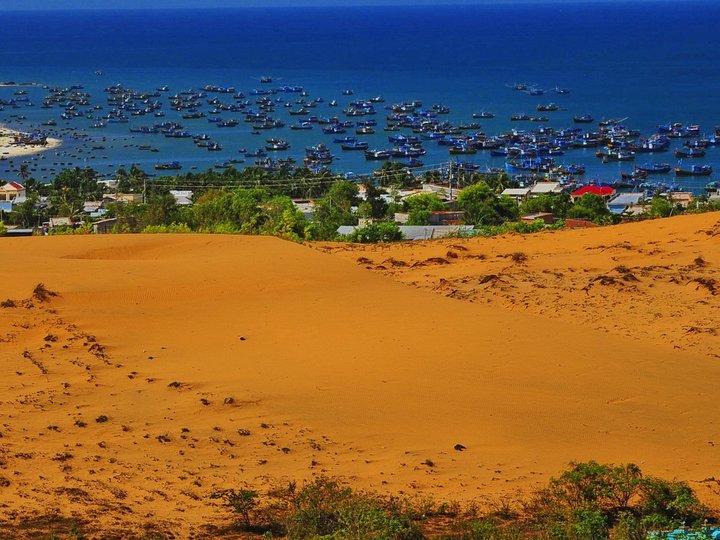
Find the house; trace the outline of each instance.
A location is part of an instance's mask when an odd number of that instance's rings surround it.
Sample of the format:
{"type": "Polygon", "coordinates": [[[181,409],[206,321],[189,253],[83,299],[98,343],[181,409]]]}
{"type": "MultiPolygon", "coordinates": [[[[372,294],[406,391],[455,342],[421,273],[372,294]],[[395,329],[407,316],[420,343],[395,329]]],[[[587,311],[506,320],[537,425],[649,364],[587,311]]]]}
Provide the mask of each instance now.
{"type": "Polygon", "coordinates": [[[669,200],[673,206],[678,205],[685,209],[689,207],[695,200],[694,195],[690,192],[669,192],[669,200]]]}
{"type": "Polygon", "coordinates": [[[0,187],[0,201],[7,201],[12,202],[18,199],[24,199],[26,195],[26,191],[24,186],[18,182],[10,181],[1,186],[0,187]]]}
{"type": "Polygon", "coordinates": [[[104,196],[105,199],[109,199],[109,202],[118,202],[123,203],[138,202],[142,202],[144,196],[140,193],[117,193],[113,194],[108,194],[104,196]]]}
{"type": "Polygon", "coordinates": [[[18,203],[25,199],[26,195],[26,191],[24,186],[18,182],[10,181],[1,186],[0,187],[0,202],[5,202],[18,203]]]}
{"type": "Polygon", "coordinates": [[[526,200],[530,192],[530,188],[507,188],[502,191],[501,196],[506,196],[511,198],[515,200],[519,204],[526,200]]]}
{"type": "Polygon", "coordinates": [[[428,221],[429,225],[459,225],[464,223],[464,211],[431,211],[428,217],[428,221]]]}
{"type": "Polygon", "coordinates": [[[48,224],[50,228],[53,228],[62,226],[73,227],[73,220],[69,217],[50,217],[48,224]]]}
{"type": "Polygon", "coordinates": [[[402,190],[398,190],[398,195],[400,199],[400,200],[404,200],[410,197],[424,193],[424,191],[420,189],[406,189],[402,190]]]}
{"type": "Polygon", "coordinates": [[[575,202],[579,198],[587,194],[593,194],[601,197],[606,201],[615,194],[616,190],[614,188],[607,186],[584,186],[572,192],[571,195],[572,201],[575,202]]]}
{"type": "Polygon", "coordinates": [[[304,218],[308,220],[312,220],[315,210],[315,205],[314,201],[310,200],[303,199],[301,200],[293,200],[292,202],[294,206],[297,210],[303,214],[304,218]]]}
{"type": "Polygon", "coordinates": [[[531,198],[543,194],[559,193],[563,191],[562,185],[558,182],[538,182],[530,188],[529,195],[531,198]]]}
{"type": "Polygon", "coordinates": [[[569,218],[564,221],[565,228],[587,228],[598,227],[599,225],[591,221],[582,219],[571,219],[569,218]]]}
{"type": "Polygon", "coordinates": [[[421,186],[423,193],[434,193],[440,198],[447,201],[456,200],[462,191],[462,189],[457,187],[453,187],[453,188],[446,186],[430,183],[426,183],[421,186]]]}
{"type": "Polygon", "coordinates": [[[118,218],[109,218],[107,219],[97,220],[92,224],[93,228],[93,232],[96,234],[107,234],[112,233],[116,226],[118,226],[118,218]]]}
{"type": "Polygon", "coordinates": [[[644,193],[631,192],[633,193],[620,193],[608,200],[607,204],[610,211],[615,214],[631,213],[635,214],[644,212],[642,205],[645,198],[644,193]]]}
{"type": "Polygon", "coordinates": [[[192,204],[193,191],[189,190],[169,190],[170,195],[174,197],[176,204],[180,206],[187,206],[192,204]]]}
{"type": "Polygon", "coordinates": [[[545,224],[550,225],[554,223],[555,219],[552,213],[542,212],[537,213],[529,214],[519,217],[522,222],[531,223],[537,220],[542,220],[545,224]]]}
{"type": "MultiPolygon", "coordinates": [[[[407,226],[403,225],[398,227],[406,240],[427,240],[446,237],[460,234],[464,232],[469,232],[475,228],[471,225],[429,226],[407,226]]],[[[358,227],[354,226],[342,226],[337,229],[338,234],[343,235],[349,235],[358,227]]]]}
{"type": "Polygon", "coordinates": [[[397,223],[402,224],[406,224],[409,219],[409,213],[405,212],[397,212],[395,213],[394,214],[394,221],[397,223]]]}

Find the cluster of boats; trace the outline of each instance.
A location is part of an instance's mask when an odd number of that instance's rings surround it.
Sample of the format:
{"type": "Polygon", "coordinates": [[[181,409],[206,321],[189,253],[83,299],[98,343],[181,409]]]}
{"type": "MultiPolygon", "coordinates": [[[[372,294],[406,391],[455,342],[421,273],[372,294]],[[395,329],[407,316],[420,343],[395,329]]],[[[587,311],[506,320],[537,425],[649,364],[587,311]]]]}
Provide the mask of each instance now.
{"type": "MultiPolygon", "coordinates": [[[[497,134],[487,134],[477,120],[494,120],[495,113],[485,110],[473,113],[470,122],[455,122],[450,119],[451,108],[441,103],[426,105],[419,99],[386,104],[382,95],[359,100],[351,89],[341,90],[342,102],[312,96],[303,86],[275,86],[272,77],[262,76],[261,86],[247,92],[238,91],[235,87],[210,85],[174,92],[166,85],[149,92],[137,91],[118,84],[105,88],[105,104],[93,104],[90,94],[80,85],[47,89],[40,108],[58,110],[60,116],[42,121],[42,127],[55,127],[60,119],[66,127],[81,119],[96,139],[103,137],[95,134],[112,124],[126,124],[133,137],[157,136],[175,140],[186,139],[198,148],[217,153],[224,152],[228,144],[223,134],[227,131],[241,128],[255,135],[273,132],[260,147],[253,149],[239,148],[242,158],[219,162],[216,166],[222,168],[254,159],[255,165],[270,169],[285,169],[294,166],[299,159],[305,167],[317,168],[328,167],[337,159],[334,152],[356,152],[367,161],[395,161],[409,168],[422,168],[428,144],[444,148],[449,156],[460,158],[480,154],[506,161],[502,170],[514,173],[557,174],[568,178],[586,174],[586,166],[564,160],[574,152],[592,148],[601,163],[635,162],[640,154],[652,155],[672,152],[677,162],[644,163],[623,174],[625,180],[639,181],[649,175],[708,176],[713,172],[710,165],[699,163],[683,164],[704,158],[709,148],[720,144],[720,129],[707,137],[696,124],[669,123],[658,126],[654,133],[646,135],[625,126],[626,118],[597,121],[589,114],[573,115],[570,127],[554,128],[546,125],[551,114],[568,109],[552,101],[536,104],[537,114],[517,114],[510,117],[513,122],[533,122],[541,124],[530,129],[513,129],[497,134]],[[282,156],[293,147],[281,134],[285,129],[306,131],[313,130],[329,141],[305,147],[303,157],[282,156]],[[386,142],[377,138],[378,131],[387,132],[386,142]]],[[[513,83],[511,89],[532,96],[542,96],[550,91],[561,97],[571,91],[557,86],[549,91],[530,83],[513,83]]],[[[10,99],[0,100],[0,107],[20,108],[33,106],[26,91],[19,88],[10,99]]],[[[179,170],[183,166],[177,161],[155,163],[155,169],[161,171],[179,170]]],[[[161,152],[157,146],[142,143],[135,146],[142,151],[161,152]]],[[[105,150],[104,144],[88,145],[87,152],[105,150]]],[[[42,144],[39,130],[27,144],[42,144]]]]}

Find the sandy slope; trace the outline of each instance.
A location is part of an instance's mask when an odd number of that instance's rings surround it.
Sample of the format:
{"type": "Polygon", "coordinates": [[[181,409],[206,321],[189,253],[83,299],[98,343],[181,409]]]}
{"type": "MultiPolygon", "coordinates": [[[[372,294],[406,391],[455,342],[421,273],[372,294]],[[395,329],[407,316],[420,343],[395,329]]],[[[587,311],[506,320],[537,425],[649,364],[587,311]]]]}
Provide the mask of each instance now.
{"type": "MultiPolygon", "coordinates": [[[[464,302],[405,285],[357,265],[355,258],[425,257],[423,250],[449,251],[448,245],[396,246],[389,251],[345,252],[353,261],[276,239],[232,236],[136,236],[5,239],[0,257],[1,299],[27,299],[39,280],[61,295],[47,303],[32,301],[15,308],[0,308],[0,517],[16,521],[36,512],[95,518],[104,530],[140,530],[147,524],[186,537],[225,516],[206,500],[212,489],[248,483],[257,486],[324,473],[344,476],[360,487],[461,499],[496,496],[537,485],[573,458],[637,462],[650,472],[697,482],[718,473],[720,438],[713,382],[720,379],[720,363],[704,346],[674,348],[658,339],[631,339],[568,315],[562,318],[503,308],[511,293],[484,293],[500,297],[490,302],[464,302]],[[463,453],[452,449],[457,442],[468,447],[463,453]]],[[[679,251],[672,258],[678,266],[693,263],[696,247],[682,237],[717,225],[718,215],[676,219],[624,228],[487,241],[521,246],[530,257],[524,272],[534,274],[544,252],[558,251],[550,265],[569,264],[594,276],[617,249],[576,251],[581,242],[609,246],[619,234],[636,247],[679,251]]],[[[468,275],[486,274],[485,260],[468,258],[484,241],[464,241],[467,250],[449,264],[427,264],[394,276],[426,286],[454,267],[468,275]]],[[[718,298],[688,285],[677,285],[696,301],[695,316],[712,317],[718,298]]],[[[718,237],[708,236],[702,252],[709,273],[718,264],[718,237]]],[[[622,319],[630,309],[625,292],[617,292],[606,300],[622,319]]],[[[647,330],[663,319],[646,320],[639,311],[634,325],[647,330]]],[[[678,306],[662,303],[655,309],[668,318],[674,317],[678,306]]],[[[692,333],[699,343],[715,338],[710,332],[692,333]]],[[[708,495],[715,483],[697,483],[708,495]]]]}

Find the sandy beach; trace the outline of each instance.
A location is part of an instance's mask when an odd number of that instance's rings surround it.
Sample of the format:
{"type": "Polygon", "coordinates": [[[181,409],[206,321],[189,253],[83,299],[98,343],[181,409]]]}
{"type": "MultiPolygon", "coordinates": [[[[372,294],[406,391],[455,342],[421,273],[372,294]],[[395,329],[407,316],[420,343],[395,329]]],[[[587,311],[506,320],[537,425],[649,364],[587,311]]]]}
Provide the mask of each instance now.
{"type": "Polygon", "coordinates": [[[202,536],[204,525],[227,522],[227,513],[207,499],[214,489],[251,485],[259,489],[322,474],[343,477],[355,487],[459,501],[487,501],[539,487],[572,460],[638,463],[646,473],[689,481],[704,501],[719,506],[718,473],[720,436],[712,381],[720,380],[717,271],[720,260],[720,215],[713,213],[595,229],[382,246],[302,245],[266,237],[188,235],[121,235],[5,239],[0,257],[1,300],[12,299],[17,307],[0,307],[0,364],[2,530],[48,514],[94,520],[90,529],[125,535],[171,530],[177,537],[202,536]],[[45,303],[30,298],[38,281],[59,294],[45,303]]]}
{"type": "Polygon", "coordinates": [[[59,148],[62,144],[62,140],[55,138],[47,138],[47,144],[42,146],[36,145],[19,145],[14,143],[13,136],[21,132],[19,132],[8,128],[0,124],[0,159],[4,158],[9,159],[20,157],[28,156],[59,148]]]}

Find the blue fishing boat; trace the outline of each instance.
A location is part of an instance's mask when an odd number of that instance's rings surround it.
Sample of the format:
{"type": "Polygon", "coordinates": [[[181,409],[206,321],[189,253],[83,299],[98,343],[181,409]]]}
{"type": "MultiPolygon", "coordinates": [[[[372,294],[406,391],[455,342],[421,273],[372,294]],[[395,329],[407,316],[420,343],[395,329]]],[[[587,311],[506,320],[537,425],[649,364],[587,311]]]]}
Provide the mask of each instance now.
{"type": "Polygon", "coordinates": [[[352,141],[345,143],[341,144],[342,150],[349,151],[355,151],[359,150],[362,151],[367,150],[369,146],[367,142],[359,141],[352,141]]]}
{"type": "Polygon", "coordinates": [[[712,172],[712,167],[708,165],[692,165],[689,169],[681,167],[683,165],[678,165],[674,170],[676,176],[709,176],[712,172]]]}
{"type": "Polygon", "coordinates": [[[635,169],[644,173],[649,174],[667,174],[672,170],[672,166],[668,163],[651,163],[653,164],[648,164],[636,166],[635,169]]]}

